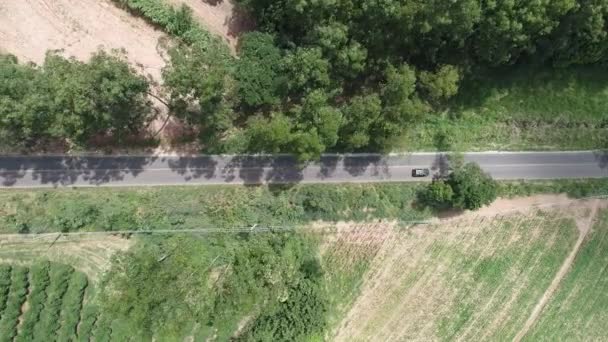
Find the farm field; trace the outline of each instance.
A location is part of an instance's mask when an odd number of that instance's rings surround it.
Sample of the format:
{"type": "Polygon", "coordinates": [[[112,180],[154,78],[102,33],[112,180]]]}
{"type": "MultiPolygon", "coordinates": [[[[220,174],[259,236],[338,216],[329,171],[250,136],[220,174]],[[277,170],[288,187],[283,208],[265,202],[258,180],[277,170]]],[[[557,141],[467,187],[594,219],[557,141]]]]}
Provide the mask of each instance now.
{"type": "MultiPolygon", "coordinates": [[[[333,339],[337,341],[408,340],[512,340],[520,331],[574,247],[578,236],[577,225],[590,211],[587,204],[582,206],[576,205],[558,210],[528,211],[524,213],[489,215],[488,211],[475,216],[455,219],[432,226],[420,226],[402,230],[389,228],[369,233],[363,245],[358,238],[350,244],[341,241],[341,246],[350,246],[347,253],[358,255],[357,263],[366,269],[363,273],[355,267],[355,273],[363,274],[351,304],[342,321],[334,325],[333,339]]],[[[584,336],[599,336],[603,333],[599,330],[593,333],[584,336]]]]}
{"type": "Polygon", "coordinates": [[[568,274],[564,279],[559,288],[541,314],[540,318],[525,337],[523,341],[551,341],[560,340],[579,341],[592,340],[596,341],[603,340],[608,336],[608,327],[605,323],[608,319],[608,280],[606,272],[608,268],[608,210],[603,210],[598,214],[597,219],[591,230],[588,234],[586,240],[568,274]]]}
{"type": "Polygon", "coordinates": [[[92,287],[85,274],[74,270],[71,266],[42,261],[35,263],[28,267],[15,265],[0,264],[0,341],[47,341],[51,340],[66,341],[87,341],[93,336],[97,337],[96,328],[97,313],[95,304],[91,302],[92,287]]]}

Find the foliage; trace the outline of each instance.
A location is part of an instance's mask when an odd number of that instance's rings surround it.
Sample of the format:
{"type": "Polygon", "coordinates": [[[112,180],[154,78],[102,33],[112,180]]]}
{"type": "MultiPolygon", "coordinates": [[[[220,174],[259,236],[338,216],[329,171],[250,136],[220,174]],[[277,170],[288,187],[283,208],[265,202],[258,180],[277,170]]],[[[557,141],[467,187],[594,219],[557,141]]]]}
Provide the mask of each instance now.
{"type": "MultiPolygon", "coordinates": [[[[178,235],[167,238],[147,238],[133,250],[116,257],[106,280],[103,293],[103,311],[114,319],[124,322],[133,336],[145,339],[155,336],[164,339],[174,340],[183,338],[187,327],[196,324],[203,326],[197,334],[202,338],[213,335],[222,340],[228,339],[235,330],[241,316],[250,315],[252,311],[287,310],[293,305],[302,305],[302,316],[295,319],[316,324],[307,328],[299,324],[292,326],[294,335],[301,338],[313,333],[321,333],[323,316],[323,297],[319,292],[309,303],[305,302],[312,290],[322,291],[318,271],[312,247],[304,238],[291,234],[269,233],[238,236],[226,235],[199,237],[178,235]],[[167,282],[175,285],[167,288],[167,282]]],[[[278,338],[281,332],[265,330],[268,337],[278,338]]],[[[264,325],[258,319],[254,316],[252,326],[264,325]]],[[[278,319],[281,325],[292,324],[278,319]]],[[[299,312],[288,310],[292,315],[299,312]]]]}
{"type": "Polygon", "coordinates": [[[225,56],[221,43],[217,42],[210,45],[196,43],[191,45],[180,45],[170,50],[171,62],[163,71],[163,77],[165,81],[165,86],[170,90],[170,102],[172,110],[176,116],[193,125],[199,125],[211,136],[209,140],[213,143],[217,143],[223,133],[232,128],[234,124],[235,114],[232,107],[234,100],[233,96],[234,86],[230,62],[225,56]],[[192,109],[191,102],[196,101],[197,107],[192,109]]]}
{"type": "Polygon", "coordinates": [[[99,308],[95,305],[86,305],[83,309],[82,315],[78,329],[78,336],[77,341],[86,342],[90,341],[91,336],[97,320],[99,308]]]}
{"type": "Polygon", "coordinates": [[[189,44],[196,43],[206,45],[217,39],[200,26],[193,17],[191,8],[183,4],[177,9],[166,2],[162,0],[112,0],[125,7],[131,11],[142,16],[148,20],[164,29],[169,34],[179,37],[189,44]]]}
{"type": "Polygon", "coordinates": [[[467,163],[462,167],[455,170],[448,177],[447,183],[453,190],[453,197],[452,205],[457,208],[464,209],[475,210],[494,201],[497,196],[497,183],[475,163],[467,163]]]}
{"type": "Polygon", "coordinates": [[[61,326],[57,333],[57,339],[60,341],[66,341],[76,339],[77,328],[81,315],[81,311],[83,306],[83,302],[85,291],[88,285],[88,280],[84,273],[76,272],[72,276],[69,283],[68,288],[64,297],[61,311],[60,320],[61,326]]]}
{"type": "Polygon", "coordinates": [[[3,332],[0,336],[0,341],[4,342],[8,342],[13,340],[17,333],[17,326],[19,317],[21,314],[21,308],[26,299],[28,288],[28,269],[21,266],[13,266],[11,274],[11,283],[10,288],[6,302],[6,306],[1,314],[0,325],[0,332],[3,332]]]}
{"type": "Polygon", "coordinates": [[[20,332],[16,339],[17,342],[22,342],[32,341],[34,337],[34,328],[38,321],[47,299],[47,289],[50,283],[49,272],[51,268],[51,264],[48,262],[42,262],[31,266],[30,271],[31,276],[30,293],[28,298],[29,308],[24,314],[23,321],[20,332]]]}
{"type": "Polygon", "coordinates": [[[434,181],[421,190],[418,195],[418,202],[424,205],[437,209],[442,209],[449,208],[453,202],[454,193],[451,186],[442,180],[434,181]]]}
{"type": "Polygon", "coordinates": [[[0,131],[7,132],[12,144],[25,146],[39,143],[40,139],[51,137],[66,139],[79,146],[86,145],[89,139],[98,134],[111,134],[117,139],[141,129],[149,109],[149,104],[145,97],[149,86],[143,77],[138,76],[119,53],[110,54],[100,51],[92,55],[88,63],[79,62],[72,58],[66,59],[52,52],[48,53],[42,66],[28,65],[19,65],[15,57],[8,55],[0,56],[0,74],[6,75],[7,82],[0,85],[0,131]]]}
{"type": "Polygon", "coordinates": [[[436,101],[441,100],[447,100],[458,93],[458,84],[460,79],[460,75],[459,71],[456,67],[448,65],[442,66],[434,73],[424,71],[420,73],[419,77],[421,86],[426,92],[430,98],[436,101]]]}
{"type": "Polygon", "coordinates": [[[34,332],[34,341],[44,341],[50,336],[54,336],[60,327],[60,315],[64,296],[68,288],[70,278],[74,270],[71,266],[58,264],[51,268],[50,275],[50,284],[47,290],[47,300],[42,311],[41,310],[39,322],[35,327],[34,332]]]}
{"type": "Polygon", "coordinates": [[[12,268],[8,265],[0,265],[0,319],[2,314],[5,309],[7,304],[7,301],[11,283],[11,274],[12,268]]]}
{"type": "Polygon", "coordinates": [[[280,49],[275,46],[273,36],[258,32],[254,32],[243,35],[240,40],[239,53],[239,60],[237,61],[235,77],[237,82],[238,95],[244,106],[251,109],[255,109],[265,106],[273,106],[278,104],[281,100],[280,96],[284,86],[284,79],[280,77],[281,59],[282,58],[280,49]]]}

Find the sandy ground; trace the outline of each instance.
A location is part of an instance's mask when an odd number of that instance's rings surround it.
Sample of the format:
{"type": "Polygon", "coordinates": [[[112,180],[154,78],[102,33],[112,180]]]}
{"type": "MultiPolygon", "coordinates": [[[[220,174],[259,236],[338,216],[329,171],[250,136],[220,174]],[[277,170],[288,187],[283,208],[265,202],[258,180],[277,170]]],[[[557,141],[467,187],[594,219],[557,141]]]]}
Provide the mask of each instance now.
{"type": "Polygon", "coordinates": [[[100,48],[107,49],[126,49],[128,60],[144,74],[152,76],[154,80],[159,81],[161,70],[165,63],[159,41],[164,37],[163,33],[153,28],[141,19],[133,17],[123,10],[116,7],[108,0],[0,0],[0,50],[14,54],[21,60],[31,61],[41,64],[48,49],[63,49],[66,56],[73,56],[80,60],[87,60],[91,54],[100,48]]]}

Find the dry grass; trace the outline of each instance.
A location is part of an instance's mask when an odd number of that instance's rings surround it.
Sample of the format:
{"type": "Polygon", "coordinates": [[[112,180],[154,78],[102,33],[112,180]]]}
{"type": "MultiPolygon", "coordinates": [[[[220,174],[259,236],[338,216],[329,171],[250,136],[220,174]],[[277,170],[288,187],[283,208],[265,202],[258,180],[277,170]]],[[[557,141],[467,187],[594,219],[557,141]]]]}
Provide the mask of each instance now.
{"type": "Polygon", "coordinates": [[[50,234],[45,234],[40,236],[24,235],[0,235],[0,263],[18,264],[29,265],[38,260],[47,259],[53,262],[68,264],[87,275],[91,279],[95,281],[110,265],[111,256],[118,251],[127,250],[134,241],[114,236],[102,236],[88,237],[63,235],[57,239],[58,235],[50,234]]]}
{"type": "MultiPolygon", "coordinates": [[[[582,210],[577,206],[558,210],[515,212],[499,216],[484,215],[476,216],[467,215],[428,226],[420,226],[399,230],[393,226],[377,227],[375,243],[365,247],[361,260],[369,259],[362,283],[357,288],[358,295],[340,324],[336,326],[332,339],[337,341],[458,340],[511,340],[522,326],[552,280],[577,239],[578,233],[572,213],[582,210]]],[[[325,254],[339,254],[344,249],[340,243],[325,247],[325,254]]],[[[343,258],[352,260],[352,251],[343,258]]]]}

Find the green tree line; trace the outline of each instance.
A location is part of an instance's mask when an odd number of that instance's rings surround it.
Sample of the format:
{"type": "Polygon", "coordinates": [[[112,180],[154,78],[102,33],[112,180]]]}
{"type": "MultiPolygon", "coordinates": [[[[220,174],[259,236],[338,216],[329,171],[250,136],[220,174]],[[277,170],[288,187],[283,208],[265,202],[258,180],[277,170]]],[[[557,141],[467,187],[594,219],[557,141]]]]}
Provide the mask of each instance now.
{"type": "MultiPolygon", "coordinates": [[[[235,56],[231,56],[225,43],[206,32],[194,19],[188,6],[173,7],[159,0],[114,0],[120,5],[160,27],[176,39],[169,52],[170,61],[163,71],[164,93],[172,115],[195,128],[205,151],[213,153],[276,152],[294,153],[302,160],[317,159],[322,152],[390,151],[407,128],[413,126],[445,109],[448,100],[458,93],[459,83],[484,68],[530,63],[547,66],[605,64],[608,55],[607,4],[600,0],[545,0],[531,1],[457,0],[364,0],[239,0],[238,5],[257,20],[257,30],[242,35],[235,56]]],[[[86,146],[94,136],[109,135],[120,141],[126,136],[142,129],[151,109],[146,96],[148,82],[136,74],[120,56],[99,51],[87,64],[50,53],[41,66],[19,64],[13,56],[0,56],[0,140],[6,144],[30,147],[48,139],[62,139],[75,146],[86,146]]]]}

